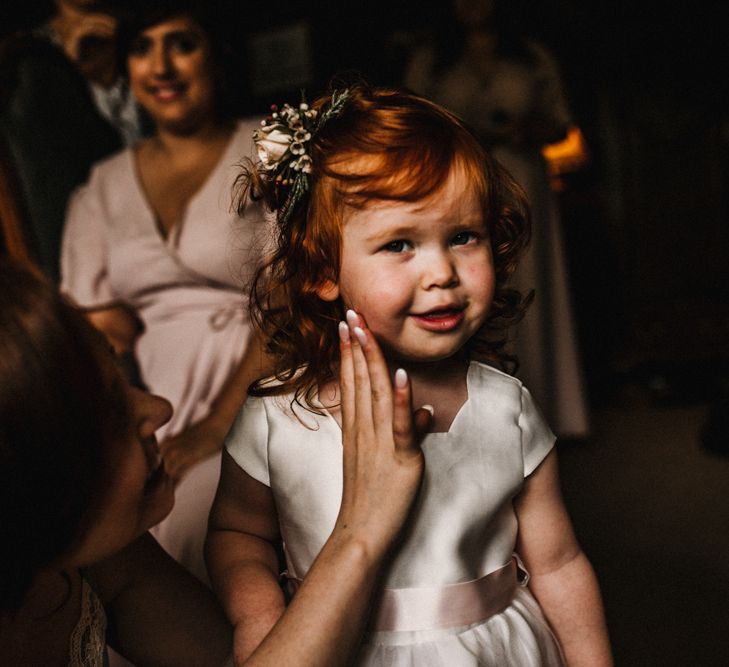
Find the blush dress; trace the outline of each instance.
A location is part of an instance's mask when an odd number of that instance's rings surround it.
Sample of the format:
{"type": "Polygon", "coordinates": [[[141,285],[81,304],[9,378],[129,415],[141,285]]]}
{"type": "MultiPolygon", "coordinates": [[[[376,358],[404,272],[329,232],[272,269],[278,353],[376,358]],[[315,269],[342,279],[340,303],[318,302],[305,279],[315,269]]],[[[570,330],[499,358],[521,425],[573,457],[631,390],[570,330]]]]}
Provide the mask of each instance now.
{"type": "MultiPolygon", "coordinates": [[[[242,218],[233,211],[233,193],[242,158],[255,155],[251,136],[259,121],[241,120],[216,166],[188,204],[183,216],[166,237],[162,236],[139,179],[133,151],[129,148],[95,165],[86,184],[76,191],[68,207],[62,249],[62,291],[86,311],[125,303],[140,319],[144,328],[134,347],[143,382],[151,392],[169,399],[175,409],[171,421],[157,432],[158,441],[177,434],[208,414],[211,404],[241,359],[252,332],[247,311],[247,287],[264,254],[272,231],[261,207],[250,206],[242,218]]],[[[197,464],[177,487],[175,507],[170,515],[152,531],[168,552],[203,581],[208,581],[202,554],[207,518],[219,477],[220,453],[197,464]]]]}
{"type": "MultiPolygon", "coordinates": [[[[471,362],[467,377],[468,399],[447,432],[428,434],[422,443],[426,465],[422,486],[405,536],[385,574],[383,588],[356,664],[401,667],[428,666],[557,667],[563,665],[561,650],[527,585],[528,577],[514,553],[518,523],[512,503],[528,475],[534,471],[551,450],[555,440],[521,382],[486,365],[471,362]]],[[[248,398],[227,438],[226,448],[237,464],[251,476],[272,489],[287,559],[287,575],[296,589],[332,531],[340,506],[342,490],[342,436],[340,426],[329,413],[319,416],[297,408],[292,413],[290,396],[248,398]]]]}

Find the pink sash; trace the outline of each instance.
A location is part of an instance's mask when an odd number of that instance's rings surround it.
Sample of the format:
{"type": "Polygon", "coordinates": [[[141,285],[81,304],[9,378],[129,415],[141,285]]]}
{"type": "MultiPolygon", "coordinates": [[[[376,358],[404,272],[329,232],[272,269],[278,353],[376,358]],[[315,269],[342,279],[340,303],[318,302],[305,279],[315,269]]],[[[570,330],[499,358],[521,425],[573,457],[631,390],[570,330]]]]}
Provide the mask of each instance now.
{"type": "MultiPolygon", "coordinates": [[[[505,609],[513,598],[517,584],[517,565],[515,559],[511,559],[506,565],[476,580],[437,587],[386,589],[382,592],[376,611],[373,615],[370,629],[374,631],[419,631],[469,625],[483,621],[505,609]]],[[[301,583],[300,579],[289,577],[294,592],[301,583]]]]}

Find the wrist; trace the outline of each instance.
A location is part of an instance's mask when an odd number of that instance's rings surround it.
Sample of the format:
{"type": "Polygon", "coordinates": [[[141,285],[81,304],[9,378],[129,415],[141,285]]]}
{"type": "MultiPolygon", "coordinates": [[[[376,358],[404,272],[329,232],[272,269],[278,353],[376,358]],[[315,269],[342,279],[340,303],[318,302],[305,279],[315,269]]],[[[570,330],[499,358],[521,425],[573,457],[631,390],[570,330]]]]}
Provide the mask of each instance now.
{"type": "Polygon", "coordinates": [[[343,568],[351,569],[352,572],[360,572],[367,574],[376,572],[381,565],[389,545],[378,544],[374,541],[345,527],[335,526],[335,527],[325,548],[331,556],[341,562],[343,568]]]}

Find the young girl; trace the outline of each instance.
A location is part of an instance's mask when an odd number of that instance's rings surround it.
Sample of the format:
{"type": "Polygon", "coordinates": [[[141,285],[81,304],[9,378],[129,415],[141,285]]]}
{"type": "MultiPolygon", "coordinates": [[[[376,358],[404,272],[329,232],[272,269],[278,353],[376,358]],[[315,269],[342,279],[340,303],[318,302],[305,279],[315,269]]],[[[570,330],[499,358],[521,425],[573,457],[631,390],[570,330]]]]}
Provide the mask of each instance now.
{"type": "MultiPolygon", "coordinates": [[[[279,367],[275,379],[256,383],[228,438],[221,480],[211,517],[207,554],[212,580],[235,627],[235,658],[242,659],[264,638],[286,605],[278,579],[277,545],[283,541],[290,590],[296,589],[334,526],[342,485],[342,438],[351,417],[372,410],[360,401],[351,402],[336,379],[340,346],[376,360],[382,349],[397,388],[410,387],[415,405],[434,405],[434,418],[422,444],[426,462],[424,481],[404,538],[392,553],[358,665],[610,665],[611,659],[599,591],[591,566],[576,541],[559,493],[553,437],[522,383],[493,366],[506,363],[503,329],[517,319],[525,303],[504,285],[528,236],[526,205],[515,183],[493,162],[459,120],[439,106],[407,93],[356,86],[297,109],[278,109],[257,133],[261,166],[248,172],[250,186],[278,211],[280,234],[277,250],[254,288],[254,299],[279,367]]],[[[355,384],[366,389],[370,380],[355,369],[355,384]]]]}

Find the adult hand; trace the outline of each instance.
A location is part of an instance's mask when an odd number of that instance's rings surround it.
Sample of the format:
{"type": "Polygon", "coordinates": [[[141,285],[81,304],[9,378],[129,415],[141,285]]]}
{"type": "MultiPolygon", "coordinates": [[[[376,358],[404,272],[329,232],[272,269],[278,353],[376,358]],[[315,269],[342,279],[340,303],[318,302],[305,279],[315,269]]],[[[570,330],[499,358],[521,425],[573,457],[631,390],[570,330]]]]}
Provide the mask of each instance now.
{"type": "Polygon", "coordinates": [[[116,76],[116,47],[115,36],[117,28],[117,20],[112,16],[101,13],[81,13],[62,36],[63,48],[67,56],[77,67],[86,79],[105,87],[112,85],[116,76]]]}
{"type": "MultiPolygon", "coordinates": [[[[425,408],[412,413],[410,384],[404,372],[396,372],[394,388],[385,360],[374,338],[362,319],[352,312],[348,314],[349,324],[340,324],[341,367],[340,372],[340,399],[342,411],[343,452],[343,491],[340,511],[332,533],[306,575],[295,596],[278,621],[245,664],[267,666],[285,664],[331,666],[349,664],[362,634],[387,553],[404,525],[422,478],[424,460],[419,445],[419,434],[426,431],[431,415],[425,408]]],[[[223,527],[217,526],[217,539],[231,539],[235,532],[234,524],[223,527]]],[[[219,541],[216,548],[229,559],[235,549],[219,541]]],[[[251,572],[239,570],[241,587],[251,582],[251,572]]],[[[230,598],[240,603],[241,597],[239,588],[230,598]]],[[[219,488],[218,511],[225,499],[219,488]]],[[[236,565],[228,561],[229,574],[236,565]]]]}
{"type": "Polygon", "coordinates": [[[400,368],[396,373],[393,387],[387,365],[377,342],[362,318],[353,311],[348,311],[346,324],[340,323],[340,346],[341,352],[340,383],[343,439],[344,483],[342,503],[335,530],[363,538],[371,553],[377,554],[388,548],[402,528],[418,489],[423,471],[424,461],[419,442],[430,422],[431,413],[423,407],[413,413],[411,399],[411,387],[407,374],[400,368]]]}
{"type": "Polygon", "coordinates": [[[79,14],[78,20],[67,33],[63,42],[63,47],[66,54],[74,63],[81,63],[85,58],[84,48],[92,41],[114,43],[117,26],[117,20],[108,14],[98,13],[79,14]]]}
{"type": "Polygon", "coordinates": [[[222,449],[227,429],[221,428],[213,418],[204,418],[175,436],[165,439],[160,445],[160,450],[164,460],[165,471],[178,483],[194,465],[222,449]]]}

